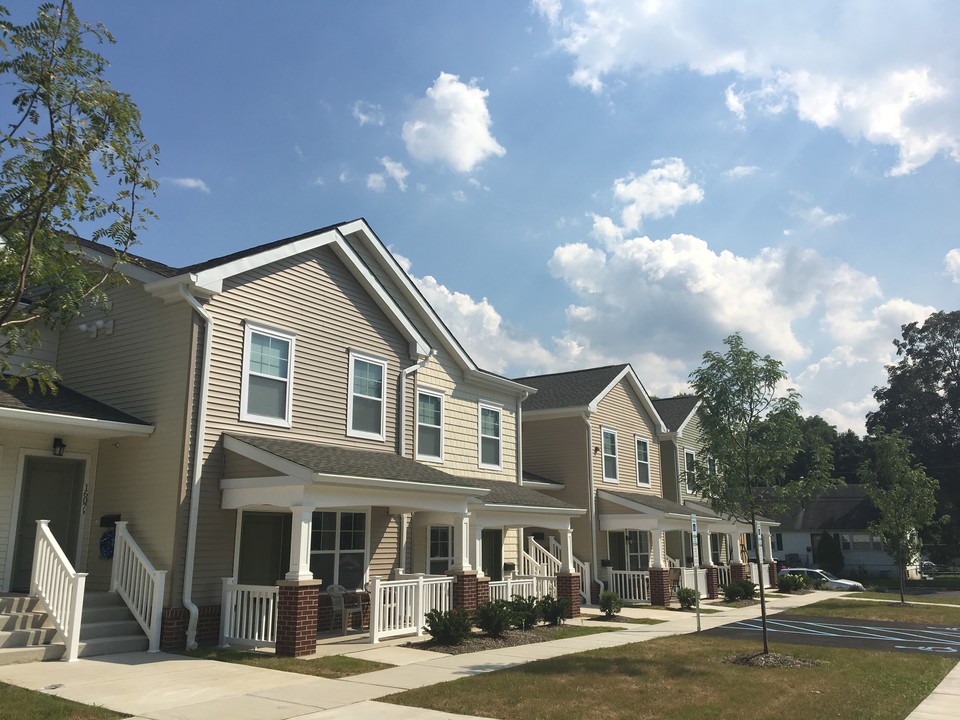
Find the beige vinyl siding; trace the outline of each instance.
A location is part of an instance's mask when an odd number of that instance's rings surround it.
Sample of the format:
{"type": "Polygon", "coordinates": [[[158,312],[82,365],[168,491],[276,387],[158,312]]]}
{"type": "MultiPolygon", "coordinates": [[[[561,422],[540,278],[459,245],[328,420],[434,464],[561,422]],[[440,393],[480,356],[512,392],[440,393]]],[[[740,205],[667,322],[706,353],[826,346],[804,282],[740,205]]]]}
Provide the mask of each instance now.
{"type": "Polygon", "coordinates": [[[651,418],[625,378],[609,392],[600,402],[596,413],[590,418],[593,429],[593,447],[603,448],[602,430],[606,429],[615,431],[617,435],[617,460],[618,482],[610,483],[603,481],[603,451],[593,454],[595,486],[599,488],[606,487],[612,490],[661,496],[661,478],[659,445],[656,440],[655,427],[651,418]],[[636,449],[635,440],[638,436],[648,441],[651,486],[638,486],[637,481],[636,449]]]}
{"type": "Polygon", "coordinates": [[[390,514],[387,507],[373,507],[369,518],[370,526],[370,549],[369,578],[378,577],[385,580],[391,578],[400,566],[398,555],[399,551],[399,524],[396,517],[390,514]]]}
{"type": "MultiPolygon", "coordinates": [[[[86,314],[61,332],[57,365],[67,386],[155,425],[155,431],[150,437],[128,437],[101,441],[97,471],[97,490],[90,514],[91,521],[98,521],[101,514],[120,513],[137,542],[158,569],[169,570],[167,604],[172,596],[170,577],[177,577],[173,559],[179,557],[174,546],[176,516],[182,502],[185,450],[185,425],[192,351],[192,310],[182,302],[169,305],[148,295],[139,283],[134,282],[111,292],[112,309],[105,315],[98,312],[86,314]],[[76,325],[102,318],[113,319],[113,334],[98,333],[95,338],[79,331],[76,325]]],[[[91,562],[89,587],[103,590],[107,581],[108,563],[91,562]]],[[[89,557],[97,558],[99,532],[91,532],[89,557]]],[[[74,441],[68,433],[64,438],[69,448],[74,441]]]]}
{"type": "Polygon", "coordinates": [[[677,451],[677,446],[673,440],[668,440],[660,443],[661,475],[661,482],[663,490],[663,497],[674,502],[680,502],[679,492],[683,492],[679,489],[679,471],[677,461],[678,456],[677,451]]]}
{"type": "MultiPolygon", "coordinates": [[[[15,496],[18,485],[22,455],[50,456],[54,434],[45,432],[29,432],[4,429],[0,435],[0,590],[9,586],[13,555],[19,502],[15,496]]],[[[86,462],[88,503],[80,524],[81,534],[78,546],[79,559],[78,570],[92,572],[87,585],[98,586],[102,573],[98,573],[99,565],[110,565],[99,560],[96,550],[91,555],[88,542],[92,534],[99,540],[100,531],[95,526],[91,529],[92,506],[88,499],[96,496],[96,474],[98,447],[99,443],[93,439],[75,436],[68,443],[66,457],[81,459],[86,462]]],[[[109,580],[109,567],[106,574],[109,580]]]]}
{"type": "Polygon", "coordinates": [[[30,332],[35,328],[39,331],[40,343],[29,351],[22,349],[15,352],[5,359],[10,363],[10,374],[18,374],[25,370],[29,373],[29,368],[24,368],[21,364],[37,362],[56,367],[58,350],[59,330],[52,329],[42,324],[32,324],[26,328],[24,332],[30,332]]]}
{"type": "Polygon", "coordinates": [[[683,472],[685,468],[685,451],[694,451],[697,461],[702,461],[706,459],[702,454],[703,445],[700,421],[698,416],[694,415],[687,424],[683,432],[678,439],[678,456],[680,484],[680,490],[684,498],[699,499],[698,493],[688,493],[683,472]]]}

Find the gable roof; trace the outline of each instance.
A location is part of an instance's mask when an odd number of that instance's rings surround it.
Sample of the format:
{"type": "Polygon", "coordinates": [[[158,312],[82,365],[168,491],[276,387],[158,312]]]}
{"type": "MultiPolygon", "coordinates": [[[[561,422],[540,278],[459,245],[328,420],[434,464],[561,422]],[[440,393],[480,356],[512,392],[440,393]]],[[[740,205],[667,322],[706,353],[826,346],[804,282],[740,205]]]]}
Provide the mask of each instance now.
{"type": "Polygon", "coordinates": [[[686,395],[669,398],[662,398],[654,399],[653,404],[670,432],[681,432],[683,427],[693,415],[700,402],[700,397],[693,395],[686,395]]]}
{"type": "Polygon", "coordinates": [[[550,415],[557,415],[596,411],[600,402],[621,380],[626,379],[631,385],[660,432],[666,432],[667,428],[642,384],[630,364],[619,364],[560,373],[518,378],[517,382],[536,388],[536,394],[526,399],[522,407],[524,414],[527,418],[550,415]]]}
{"type": "Polygon", "coordinates": [[[804,506],[779,518],[781,531],[866,530],[870,522],[878,519],[879,513],[861,485],[840,485],[825,493],[819,498],[807,501],[804,506]]]}

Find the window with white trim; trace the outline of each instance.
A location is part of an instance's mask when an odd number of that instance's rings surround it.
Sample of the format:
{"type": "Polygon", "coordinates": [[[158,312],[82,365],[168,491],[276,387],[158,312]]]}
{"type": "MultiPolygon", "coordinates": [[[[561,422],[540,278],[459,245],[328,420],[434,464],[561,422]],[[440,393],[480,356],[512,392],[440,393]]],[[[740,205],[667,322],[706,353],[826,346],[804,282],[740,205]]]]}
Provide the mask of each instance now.
{"type": "Polygon", "coordinates": [[[241,394],[240,420],[291,427],[291,405],[295,334],[247,321],[244,332],[243,371],[241,394]]]}
{"type": "Polygon", "coordinates": [[[369,356],[351,353],[350,358],[348,413],[348,435],[373,439],[383,440],[385,436],[385,389],[386,363],[382,360],[369,356]]]}
{"type": "Polygon", "coordinates": [[[481,468],[501,469],[501,410],[496,407],[480,404],[479,409],[479,464],[481,468]]]}
{"type": "Polygon", "coordinates": [[[636,440],[637,480],[637,484],[643,486],[650,486],[649,445],[647,440],[638,437],[636,440]]]}
{"type": "Polygon", "coordinates": [[[427,569],[429,575],[444,575],[453,564],[453,526],[428,526],[428,558],[427,569]]]}
{"type": "Polygon", "coordinates": [[[695,453],[689,450],[685,450],[684,457],[684,469],[686,489],[688,493],[694,493],[696,488],[695,471],[696,473],[695,453]]]}
{"type": "Polygon", "coordinates": [[[313,513],[310,553],[310,569],[314,576],[322,581],[321,589],[333,584],[342,585],[350,590],[360,589],[364,585],[366,562],[367,517],[365,512],[341,512],[325,511],[313,513]]]}
{"type": "Polygon", "coordinates": [[[602,448],[603,470],[603,481],[618,481],[617,454],[617,439],[615,431],[607,429],[602,429],[602,448]]]}
{"type": "Polygon", "coordinates": [[[443,457],[443,394],[435,392],[420,390],[418,394],[417,408],[416,443],[416,456],[418,460],[425,460],[442,461],[443,457]]]}

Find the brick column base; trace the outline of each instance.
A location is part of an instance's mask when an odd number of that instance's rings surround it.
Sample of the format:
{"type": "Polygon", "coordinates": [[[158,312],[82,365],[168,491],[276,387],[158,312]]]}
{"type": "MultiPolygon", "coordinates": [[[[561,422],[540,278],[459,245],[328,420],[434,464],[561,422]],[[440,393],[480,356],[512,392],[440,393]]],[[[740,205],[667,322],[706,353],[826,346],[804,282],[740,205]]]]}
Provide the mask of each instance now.
{"type": "Polygon", "coordinates": [[[277,610],[278,614],[277,627],[276,652],[277,656],[298,657],[316,654],[320,580],[282,580],[278,583],[279,587],[277,610]]]}
{"type": "Polygon", "coordinates": [[[778,584],[778,572],[776,562],[768,563],[768,570],[770,586],[775,588],[778,584]]]}
{"type": "Polygon", "coordinates": [[[665,568],[652,568],[649,570],[650,582],[650,599],[651,605],[669,606],[672,598],[669,574],[669,570],[665,568]]]}
{"type": "Polygon", "coordinates": [[[601,591],[601,587],[599,583],[595,580],[591,580],[590,585],[590,603],[593,605],[599,605],[599,598],[601,591]]]}
{"type": "Polygon", "coordinates": [[[715,566],[710,566],[706,568],[707,585],[706,592],[708,598],[713,599],[717,598],[719,595],[719,569],[715,566]]]}
{"type": "Polygon", "coordinates": [[[477,601],[477,606],[479,606],[490,602],[490,578],[485,577],[477,579],[477,587],[476,591],[477,601]]]}
{"type": "Polygon", "coordinates": [[[476,609],[478,600],[478,575],[477,571],[469,570],[471,571],[453,571],[449,574],[453,575],[454,579],[453,590],[453,607],[464,609],[471,612],[476,609]]]}
{"type": "Polygon", "coordinates": [[[580,575],[577,573],[557,574],[557,598],[560,599],[566,598],[570,604],[570,611],[565,615],[566,619],[580,617],[580,575]]]}
{"type": "Polygon", "coordinates": [[[750,580],[750,574],[749,565],[745,564],[733,564],[731,567],[731,580],[750,580]]]}

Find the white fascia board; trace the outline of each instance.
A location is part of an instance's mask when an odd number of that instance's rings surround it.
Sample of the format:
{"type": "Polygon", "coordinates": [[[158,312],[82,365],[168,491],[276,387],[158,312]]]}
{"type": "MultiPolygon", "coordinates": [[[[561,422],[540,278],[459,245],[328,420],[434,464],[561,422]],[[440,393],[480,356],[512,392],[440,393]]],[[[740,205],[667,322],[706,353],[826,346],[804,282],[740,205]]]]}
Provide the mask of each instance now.
{"type": "Polygon", "coordinates": [[[566,488],[566,483],[550,483],[528,480],[523,480],[520,485],[523,487],[539,490],[551,490],[558,491],[566,488]]]}
{"type": "Polygon", "coordinates": [[[615,531],[631,529],[634,530],[656,530],[661,529],[661,518],[652,517],[648,517],[632,514],[608,514],[598,513],[600,531],[615,531]]]}
{"type": "Polygon", "coordinates": [[[565,531],[569,529],[571,516],[544,513],[538,508],[533,508],[524,513],[502,512],[499,506],[487,509],[470,507],[471,525],[475,528],[498,528],[535,527],[560,531],[565,531]]]}
{"type": "Polygon", "coordinates": [[[517,396],[531,395],[536,393],[537,389],[506,378],[503,378],[482,370],[466,368],[464,371],[464,376],[467,381],[479,386],[501,391],[506,390],[517,396]]]}
{"type": "Polygon", "coordinates": [[[205,298],[209,298],[212,294],[208,290],[199,288],[197,284],[197,275],[190,273],[186,273],[170,278],[165,278],[144,285],[144,290],[151,295],[163,300],[166,305],[183,299],[179,289],[183,288],[193,295],[205,298]]]}
{"type": "Polygon", "coordinates": [[[414,285],[411,279],[365,221],[359,220],[338,226],[339,231],[344,235],[358,234],[363,237],[367,246],[380,260],[381,265],[391,273],[407,300],[420,310],[421,317],[426,321],[442,340],[462,368],[472,370],[479,370],[457,339],[449,331],[434,310],[425,300],[414,285]]]}
{"type": "Polygon", "coordinates": [[[511,513],[533,513],[549,515],[578,516],[586,514],[586,509],[576,508],[561,508],[542,506],[530,506],[492,503],[483,503],[478,509],[484,508],[494,511],[501,511],[511,513]]]}
{"type": "MultiPolygon", "coordinates": [[[[166,277],[134,263],[122,263],[117,264],[115,269],[122,274],[130,278],[146,284],[165,279],[166,277]]],[[[101,266],[106,267],[115,260],[112,255],[85,246],[81,246],[82,255],[94,261],[101,266]]]]}
{"type": "Polygon", "coordinates": [[[592,415],[595,411],[589,406],[579,406],[575,407],[568,407],[537,410],[522,410],[522,422],[532,421],[556,419],[569,417],[578,418],[584,415],[592,415]]]}
{"type": "Polygon", "coordinates": [[[336,255],[344,262],[382,310],[395,322],[410,341],[416,355],[426,356],[431,349],[430,345],[397,304],[389,295],[370,270],[364,264],[339,231],[336,231],[337,238],[333,245],[333,249],[336,255]]]}
{"type": "Polygon", "coordinates": [[[291,477],[285,476],[237,477],[239,478],[222,478],[220,481],[221,490],[236,489],[280,487],[291,485],[291,477]]]}
{"type": "Polygon", "coordinates": [[[395,490],[404,492],[455,495],[467,497],[482,497],[491,491],[487,488],[458,486],[380,478],[363,477],[314,473],[313,482],[323,484],[333,484],[359,488],[368,488],[380,490],[395,490]]]}
{"type": "Polygon", "coordinates": [[[679,435],[683,433],[687,425],[692,419],[696,414],[702,404],[702,400],[698,400],[694,407],[678,428],[675,434],[679,435]]]}
{"type": "Polygon", "coordinates": [[[17,430],[56,431],[101,439],[113,437],[136,436],[150,436],[154,431],[156,426],[103,420],[99,419],[0,407],[0,427],[10,427],[17,430]]]}
{"type": "Polygon", "coordinates": [[[590,412],[595,412],[603,398],[626,376],[657,428],[657,435],[668,432],[668,429],[653,404],[645,389],[631,366],[627,365],[589,405],[590,412]]]}

